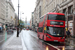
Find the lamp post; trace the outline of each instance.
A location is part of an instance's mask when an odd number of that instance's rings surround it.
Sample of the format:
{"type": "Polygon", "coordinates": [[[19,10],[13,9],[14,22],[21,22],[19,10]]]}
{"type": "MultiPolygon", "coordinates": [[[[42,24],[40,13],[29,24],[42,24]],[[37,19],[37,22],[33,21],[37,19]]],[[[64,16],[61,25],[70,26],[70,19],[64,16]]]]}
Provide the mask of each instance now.
{"type": "Polygon", "coordinates": [[[21,19],[22,14],[25,14],[21,12],[20,13],[20,21],[21,19]]]}
{"type": "Polygon", "coordinates": [[[18,19],[17,30],[17,37],[19,37],[19,0],[18,1],[18,19]]]}

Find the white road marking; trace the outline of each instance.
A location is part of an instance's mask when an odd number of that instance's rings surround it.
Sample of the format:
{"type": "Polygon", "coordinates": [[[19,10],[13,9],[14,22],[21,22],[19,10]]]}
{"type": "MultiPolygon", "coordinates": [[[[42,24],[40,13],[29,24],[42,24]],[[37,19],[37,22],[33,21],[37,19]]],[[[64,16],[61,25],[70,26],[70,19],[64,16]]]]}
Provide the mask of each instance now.
{"type": "Polygon", "coordinates": [[[51,46],[58,50],[60,50],[60,49],[46,42],[45,41],[46,44],[51,46]]]}

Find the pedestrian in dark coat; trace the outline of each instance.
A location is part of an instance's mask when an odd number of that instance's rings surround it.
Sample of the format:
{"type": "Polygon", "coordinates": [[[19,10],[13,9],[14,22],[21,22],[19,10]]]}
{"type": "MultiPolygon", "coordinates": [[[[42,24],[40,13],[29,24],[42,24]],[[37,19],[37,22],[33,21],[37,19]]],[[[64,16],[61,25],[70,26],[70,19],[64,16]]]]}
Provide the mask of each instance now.
{"type": "Polygon", "coordinates": [[[71,33],[70,32],[68,29],[67,34],[67,38],[69,38],[71,33]]]}

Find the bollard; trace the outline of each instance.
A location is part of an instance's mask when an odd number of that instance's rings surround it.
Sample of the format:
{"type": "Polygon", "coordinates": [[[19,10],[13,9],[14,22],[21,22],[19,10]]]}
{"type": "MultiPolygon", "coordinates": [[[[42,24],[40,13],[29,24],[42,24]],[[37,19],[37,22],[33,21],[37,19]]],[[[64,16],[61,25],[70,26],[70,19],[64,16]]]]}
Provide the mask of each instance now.
{"type": "Polygon", "coordinates": [[[7,30],[5,33],[5,42],[7,39],[7,30]]]}

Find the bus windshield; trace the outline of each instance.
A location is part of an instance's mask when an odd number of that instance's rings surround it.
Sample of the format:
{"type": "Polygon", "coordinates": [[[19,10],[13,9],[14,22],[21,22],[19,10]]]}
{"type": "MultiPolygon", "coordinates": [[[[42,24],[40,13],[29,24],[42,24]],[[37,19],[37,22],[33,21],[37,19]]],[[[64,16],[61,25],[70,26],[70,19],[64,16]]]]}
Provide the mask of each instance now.
{"type": "Polygon", "coordinates": [[[55,36],[59,37],[60,35],[60,37],[64,36],[64,28],[54,27],[47,27],[47,33],[53,36],[55,36]]]}
{"type": "Polygon", "coordinates": [[[48,16],[48,20],[61,20],[65,21],[65,15],[59,15],[53,14],[49,14],[48,16]]]}

